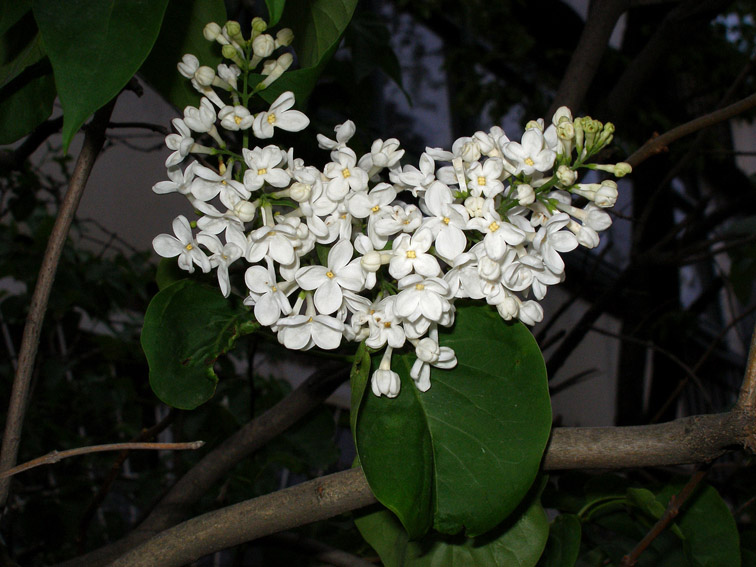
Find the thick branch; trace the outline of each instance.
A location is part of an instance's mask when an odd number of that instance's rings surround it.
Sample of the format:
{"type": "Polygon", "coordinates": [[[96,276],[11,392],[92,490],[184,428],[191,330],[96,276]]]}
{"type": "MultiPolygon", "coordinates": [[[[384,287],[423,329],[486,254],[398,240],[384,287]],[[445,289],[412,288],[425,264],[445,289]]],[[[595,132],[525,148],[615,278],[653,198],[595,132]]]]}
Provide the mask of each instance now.
{"type": "MultiPolygon", "coordinates": [[[[197,517],[159,534],[113,563],[111,567],[181,566],[205,555],[277,532],[330,517],[369,505],[375,502],[362,469],[357,468],[316,479],[278,492],[253,499],[197,517]]],[[[659,425],[597,428],[559,428],[554,430],[544,460],[544,470],[575,469],[612,469],[708,462],[718,457],[729,448],[750,443],[755,432],[746,427],[754,421],[754,413],[735,411],[725,414],[694,416],[659,425]]]]}
{"type": "Polygon", "coordinates": [[[629,0],[606,0],[599,2],[594,2],[588,15],[587,20],[578,44],[571,58],[551,107],[546,116],[551,117],[559,106],[567,106],[575,112],[579,109],[598,69],[600,62],[619,17],[629,8],[629,0]]]}
{"type": "MultiPolygon", "coordinates": [[[[104,144],[106,127],[115,104],[115,99],[96,112],[86,131],[84,143],[78,158],[67,190],[51,233],[31,302],[19,352],[18,365],[12,388],[0,455],[0,472],[10,469],[16,463],[32,373],[34,366],[43,322],[57,268],[76,210],[97,157],[104,144]]],[[[1,478],[0,483],[0,507],[4,506],[8,496],[11,478],[1,478]]]]}

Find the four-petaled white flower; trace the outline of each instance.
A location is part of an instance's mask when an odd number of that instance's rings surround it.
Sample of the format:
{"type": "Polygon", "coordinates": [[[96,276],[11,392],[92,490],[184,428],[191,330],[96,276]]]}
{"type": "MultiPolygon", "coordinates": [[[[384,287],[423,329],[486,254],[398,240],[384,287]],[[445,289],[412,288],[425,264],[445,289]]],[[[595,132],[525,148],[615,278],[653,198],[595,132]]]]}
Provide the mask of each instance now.
{"type": "Polygon", "coordinates": [[[272,138],[274,133],[274,128],[279,128],[286,131],[295,132],[301,131],[309,125],[309,118],[303,113],[299,111],[291,109],[295,102],[294,93],[287,91],[280,95],[274,102],[268,111],[262,112],[255,116],[254,121],[252,126],[254,135],[260,139],[272,138]]]}
{"type": "Polygon", "coordinates": [[[169,258],[178,256],[178,264],[180,268],[189,272],[194,273],[194,264],[198,265],[206,274],[211,268],[210,262],[206,255],[202,252],[197,241],[193,236],[189,221],[181,215],[175,218],[172,224],[175,237],[167,234],[158,235],[153,240],[153,247],[159,256],[169,258]]]}
{"type": "Polygon", "coordinates": [[[307,290],[315,290],[314,299],[315,306],[320,313],[329,315],[335,312],[341,306],[343,299],[342,290],[360,291],[364,283],[363,273],[358,260],[352,262],[353,248],[349,240],[339,240],[331,249],[328,254],[327,267],[315,265],[302,267],[297,271],[296,279],[301,288],[307,290]]]}

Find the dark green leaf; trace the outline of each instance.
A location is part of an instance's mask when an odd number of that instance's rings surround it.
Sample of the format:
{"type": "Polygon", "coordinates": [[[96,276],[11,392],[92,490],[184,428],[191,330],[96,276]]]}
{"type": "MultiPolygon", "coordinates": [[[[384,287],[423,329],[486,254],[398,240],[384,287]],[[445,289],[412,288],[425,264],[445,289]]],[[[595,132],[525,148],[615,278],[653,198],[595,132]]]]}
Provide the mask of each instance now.
{"type": "Polygon", "coordinates": [[[229,350],[240,335],[251,331],[249,324],[250,317],[247,310],[233,307],[216,289],[203,286],[191,280],[182,280],[171,285],[156,294],[146,311],[141,340],[150,368],[150,384],[156,395],[165,403],[181,409],[193,409],[212,397],[218,380],[213,368],[216,358],[229,350]]]}
{"type": "Polygon", "coordinates": [[[29,67],[0,91],[0,144],[9,144],[25,136],[50,116],[56,95],[55,84],[50,66],[45,60],[35,65],[29,67]]]}
{"type": "Polygon", "coordinates": [[[484,536],[469,538],[462,536],[447,536],[439,534],[430,534],[419,541],[411,541],[394,515],[386,510],[370,513],[356,519],[355,523],[365,539],[377,551],[385,567],[460,567],[464,566],[531,567],[536,564],[544,548],[548,534],[548,521],[540,503],[536,500],[521,514],[516,515],[484,536]]]}
{"type": "Polygon", "coordinates": [[[365,390],[367,386],[371,370],[371,357],[364,342],[358,346],[350,375],[351,402],[350,421],[350,426],[353,433],[356,432],[356,422],[359,411],[360,402],[364,395],[365,390]]]}
{"type": "Polygon", "coordinates": [[[138,72],[169,102],[180,109],[190,106],[199,106],[200,95],[191,85],[190,81],[178,73],[177,66],[183,55],[189,53],[198,57],[200,64],[215,68],[221,61],[220,45],[206,40],[203,35],[203,28],[207,23],[215,22],[222,26],[227,18],[223,0],[198,0],[188,3],[184,0],[171,0],[168,5],[161,29],[154,48],[138,72]]]}
{"type": "Polygon", "coordinates": [[[269,15],[268,24],[269,28],[275,26],[280,20],[284,10],[286,4],[286,0],[265,0],[269,15]]]}
{"type": "Polygon", "coordinates": [[[41,32],[44,44],[54,70],[56,85],[64,112],[63,143],[66,149],[76,132],[90,115],[109,101],[125,86],[147,57],[156,39],[168,0],[69,0],[65,2],[54,0],[34,0],[33,5],[34,16],[41,32]]]}
{"type": "Polygon", "coordinates": [[[11,27],[18,23],[21,19],[31,8],[31,0],[14,0],[3,2],[0,12],[0,35],[4,35],[11,27]]]}
{"type": "MultiPolygon", "coordinates": [[[[702,485],[697,489],[695,494],[686,502],[677,518],[677,523],[685,537],[684,548],[686,557],[697,567],[728,567],[741,564],[740,542],[736,523],[727,505],[712,486],[702,485]]],[[[665,487],[657,496],[658,500],[666,506],[672,496],[682,489],[682,484],[665,487]]]]}
{"type": "Polygon", "coordinates": [[[538,563],[539,567],[573,567],[579,555],[582,529],[578,516],[566,514],[556,517],[550,526],[548,539],[544,553],[538,563]]]}
{"type": "Polygon", "coordinates": [[[356,437],[358,454],[369,483],[378,500],[396,514],[413,538],[423,533],[429,509],[433,512],[434,527],[444,533],[456,533],[464,528],[469,536],[482,534],[501,523],[520,503],[535,479],[550,430],[551,415],[544,362],[533,337],[523,324],[506,324],[487,306],[460,307],[453,330],[440,333],[441,345],[454,348],[459,364],[452,370],[431,370],[431,390],[420,394],[408,374],[415,359],[414,355],[395,356],[392,366],[400,375],[402,383],[400,395],[396,399],[379,398],[369,392],[363,398],[358,417],[356,437]]]}

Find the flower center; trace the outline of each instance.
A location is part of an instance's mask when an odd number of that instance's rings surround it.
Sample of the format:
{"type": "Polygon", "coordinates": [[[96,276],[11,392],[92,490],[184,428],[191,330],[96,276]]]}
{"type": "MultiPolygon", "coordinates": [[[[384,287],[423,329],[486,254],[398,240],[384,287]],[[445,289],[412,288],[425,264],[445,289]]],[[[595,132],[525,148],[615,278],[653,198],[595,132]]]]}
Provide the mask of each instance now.
{"type": "Polygon", "coordinates": [[[419,291],[425,290],[424,289],[424,285],[421,283],[419,283],[415,285],[415,289],[419,291]]]}
{"type": "Polygon", "coordinates": [[[334,273],[330,270],[326,272],[326,276],[330,279],[332,279],[334,277],[334,273]]]}
{"type": "Polygon", "coordinates": [[[277,286],[274,285],[272,286],[271,287],[272,292],[277,292],[278,290],[277,291],[277,286]]]}
{"type": "Polygon", "coordinates": [[[186,245],[185,248],[187,251],[191,251],[193,249],[193,245],[190,243],[186,245]]]}
{"type": "Polygon", "coordinates": [[[386,328],[391,328],[391,326],[392,326],[390,321],[387,321],[383,323],[385,329],[386,328]]]}
{"type": "Polygon", "coordinates": [[[275,113],[270,113],[267,118],[267,122],[270,124],[274,124],[276,122],[276,118],[275,113]]]}
{"type": "Polygon", "coordinates": [[[265,168],[260,168],[257,170],[257,174],[261,176],[266,174],[267,173],[267,169],[265,168]]]}
{"type": "Polygon", "coordinates": [[[373,212],[371,213],[376,213],[380,210],[380,206],[379,205],[375,205],[377,206],[372,207],[371,211],[373,212]]]}
{"type": "Polygon", "coordinates": [[[500,228],[499,224],[495,221],[488,226],[489,231],[494,232],[496,231],[500,228]]]}
{"type": "Polygon", "coordinates": [[[413,250],[408,250],[406,253],[406,257],[410,259],[415,259],[416,257],[416,252],[413,250]]]}
{"type": "Polygon", "coordinates": [[[240,125],[242,121],[242,118],[236,115],[234,117],[234,122],[238,125],[240,125]]]}
{"type": "Polygon", "coordinates": [[[442,222],[446,225],[448,225],[450,222],[450,218],[448,217],[444,217],[442,220],[442,222]]]}
{"type": "Polygon", "coordinates": [[[527,157],[524,161],[526,165],[531,166],[535,165],[534,164],[534,160],[529,157],[527,157]]]}
{"type": "Polygon", "coordinates": [[[342,175],[345,179],[350,177],[351,175],[351,173],[348,168],[344,168],[342,171],[342,175]]]}
{"type": "MultiPolygon", "coordinates": [[[[477,182],[479,186],[485,186],[486,184],[486,178],[483,176],[478,176],[477,178],[477,182]]],[[[528,165],[532,165],[532,162],[531,164],[528,165]]]]}

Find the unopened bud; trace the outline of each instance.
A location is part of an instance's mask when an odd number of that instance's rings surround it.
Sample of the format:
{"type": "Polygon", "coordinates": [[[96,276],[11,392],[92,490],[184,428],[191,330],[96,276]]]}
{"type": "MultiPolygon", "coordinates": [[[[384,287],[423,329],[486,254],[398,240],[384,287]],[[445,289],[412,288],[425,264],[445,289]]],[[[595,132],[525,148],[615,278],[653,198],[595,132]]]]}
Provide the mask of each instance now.
{"type": "Polygon", "coordinates": [[[269,57],[273,52],[275,48],[275,42],[272,36],[268,34],[260,34],[253,40],[252,45],[254,55],[261,58],[269,57]]]}
{"type": "Polygon", "coordinates": [[[632,172],[632,168],[631,165],[625,162],[620,162],[615,165],[614,173],[615,177],[620,178],[632,172]]]}
{"type": "Polygon", "coordinates": [[[534,129],[543,132],[543,124],[536,120],[530,120],[525,126],[525,131],[534,129]]]}
{"type": "Polygon", "coordinates": [[[535,194],[534,190],[532,186],[528,184],[521,184],[517,186],[517,196],[518,204],[522,206],[526,206],[532,204],[535,200],[535,194]]]}
{"type": "Polygon", "coordinates": [[[248,201],[239,201],[234,208],[234,212],[242,222],[251,222],[255,216],[256,208],[254,204],[248,201]]]}
{"type": "Polygon", "coordinates": [[[179,73],[186,78],[190,79],[194,77],[195,73],[199,67],[199,61],[195,55],[189,54],[185,54],[182,59],[177,66],[179,73]]]}
{"type": "Polygon", "coordinates": [[[578,175],[576,171],[572,170],[569,166],[565,165],[560,165],[557,170],[556,175],[559,182],[562,186],[567,187],[571,186],[577,181],[578,175]]]}
{"type": "Polygon", "coordinates": [[[220,25],[214,22],[209,22],[203,29],[203,35],[207,41],[215,41],[222,32],[220,25]]]}
{"type": "Polygon", "coordinates": [[[617,185],[614,181],[608,180],[604,180],[594,196],[594,203],[599,207],[606,208],[613,207],[616,202],[618,195],[617,185]]]}
{"type": "Polygon", "coordinates": [[[373,273],[377,272],[380,268],[382,264],[382,258],[380,253],[376,251],[368,251],[365,255],[361,257],[360,262],[361,266],[365,271],[373,273]]]}
{"type": "Polygon", "coordinates": [[[300,182],[296,182],[291,185],[289,190],[289,194],[292,199],[299,203],[301,203],[309,199],[311,192],[311,186],[307,184],[300,182]]]}
{"type": "Polygon", "coordinates": [[[460,151],[460,155],[465,162],[471,163],[476,161],[480,158],[481,154],[479,147],[475,141],[469,141],[464,143],[460,151]]]}
{"type": "Polygon", "coordinates": [[[293,42],[294,36],[293,31],[289,28],[282,28],[276,35],[276,47],[282,47],[289,46],[293,42]]]}
{"type": "Polygon", "coordinates": [[[211,86],[214,80],[216,75],[215,70],[208,66],[202,66],[197,69],[194,75],[195,79],[199,85],[204,87],[211,86]]]}
{"type": "Polygon", "coordinates": [[[241,33],[241,25],[236,21],[230,20],[224,25],[227,36],[238,43],[243,43],[244,39],[241,33]]]}
{"type": "Polygon", "coordinates": [[[266,21],[259,17],[255,17],[251,23],[252,34],[254,38],[261,33],[267,30],[267,25],[266,21]]]}
{"type": "Polygon", "coordinates": [[[485,205],[485,198],[478,196],[479,197],[472,196],[467,198],[464,202],[464,206],[472,218],[473,217],[478,217],[483,216],[483,209],[485,205]]]}

